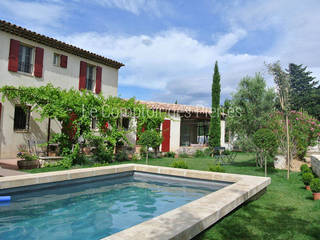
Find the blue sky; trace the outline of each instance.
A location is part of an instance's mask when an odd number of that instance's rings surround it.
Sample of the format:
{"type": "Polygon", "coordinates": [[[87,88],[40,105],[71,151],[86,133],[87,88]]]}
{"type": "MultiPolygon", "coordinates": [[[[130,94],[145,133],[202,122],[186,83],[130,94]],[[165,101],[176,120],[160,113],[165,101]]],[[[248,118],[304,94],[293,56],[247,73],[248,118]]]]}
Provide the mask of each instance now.
{"type": "Polygon", "coordinates": [[[320,80],[320,63],[319,58],[320,40],[320,13],[320,1],[316,0],[301,1],[297,0],[257,0],[253,1],[229,0],[201,0],[197,1],[177,0],[58,0],[0,0],[0,18],[116,60],[123,62],[126,66],[119,70],[119,96],[127,98],[135,96],[139,99],[166,102],[173,102],[177,99],[179,103],[210,106],[210,93],[214,62],[218,61],[221,75],[222,99],[230,98],[242,77],[260,72],[266,79],[269,87],[274,86],[271,77],[267,74],[264,63],[280,60],[285,68],[289,62],[307,65],[316,77],[320,80]]]}

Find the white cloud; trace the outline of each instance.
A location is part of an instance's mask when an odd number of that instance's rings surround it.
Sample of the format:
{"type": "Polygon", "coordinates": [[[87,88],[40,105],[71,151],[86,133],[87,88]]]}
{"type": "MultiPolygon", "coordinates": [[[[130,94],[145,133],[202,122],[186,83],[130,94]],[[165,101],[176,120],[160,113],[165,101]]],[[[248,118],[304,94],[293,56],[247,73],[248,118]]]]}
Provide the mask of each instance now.
{"type": "Polygon", "coordinates": [[[175,30],[165,31],[154,35],[122,36],[113,36],[108,34],[86,33],[74,35],[61,38],[70,43],[114,59],[124,62],[126,66],[120,71],[119,83],[123,85],[147,88],[160,91],[154,100],[168,101],[171,102],[178,98],[178,102],[210,105],[210,92],[214,62],[218,60],[221,74],[222,94],[224,96],[229,95],[232,90],[236,87],[238,81],[243,77],[244,73],[253,75],[257,71],[263,70],[265,61],[273,59],[266,56],[257,56],[245,54],[239,54],[237,55],[228,53],[229,49],[242,38],[245,37],[245,32],[241,28],[220,37],[216,44],[205,44],[195,39],[186,32],[175,30]]]}
{"type": "Polygon", "coordinates": [[[142,12],[151,13],[156,16],[160,16],[162,12],[162,10],[168,9],[168,5],[164,5],[164,2],[162,3],[158,1],[154,0],[97,0],[97,4],[98,3],[104,6],[112,8],[118,8],[132,13],[138,15],[142,12]],[[163,6],[166,9],[162,9],[163,6]],[[161,3],[161,8],[160,6],[161,3]]]}
{"type": "Polygon", "coordinates": [[[61,18],[66,17],[65,10],[59,1],[47,2],[27,2],[19,0],[0,0],[0,7],[2,11],[6,11],[7,17],[12,17],[19,20],[19,21],[24,23],[23,26],[28,27],[32,26],[32,30],[42,30],[43,27],[51,26],[59,26],[61,18]]]}

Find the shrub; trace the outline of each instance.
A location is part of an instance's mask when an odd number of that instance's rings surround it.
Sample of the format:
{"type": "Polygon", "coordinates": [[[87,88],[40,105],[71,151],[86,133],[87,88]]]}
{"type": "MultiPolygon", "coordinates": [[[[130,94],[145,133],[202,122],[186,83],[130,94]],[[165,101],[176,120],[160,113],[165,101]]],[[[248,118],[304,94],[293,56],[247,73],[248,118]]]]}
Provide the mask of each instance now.
{"type": "Polygon", "coordinates": [[[307,164],[304,164],[300,166],[301,175],[302,174],[308,172],[312,173],[312,171],[307,164]]]}
{"type": "Polygon", "coordinates": [[[182,153],[178,155],[180,156],[178,157],[183,158],[189,158],[189,155],[186,153],[182,153]]]}
{"type": "Polygon", "coordinates": [[[312,173],[308,172],[304,173],[302,175],[302,180],[305,185],[305,186],[309,186],[311,182],[314,177],[312,173]]]}
{"type": "Polygon", "coordinates": [[[320,193],[320,180],[319,178],[316,178],[312,179],[312,180],[310,184],[310,188],[313,193],[320,193]]]}
{"type": "Polygon", "coordinates": [[[210,171],[215,172],[225,172],[225,169],[219,164],[211,166],[209,168],[210,171]]]}
{"type": "MultiPolygon", "coordinates": [[[[320,133],[320,122],[304,112],[289,111],[289,123],[291,150],[293,157],[298,157],[302,160],[305,156],[307,151],[308,146],[314,146],[317,142],[318,137],[320,133]]],[[[277,112],[271,115],[271,121],[269,122],[269,126],[273,131],[276,135],[279,140],[282,152],[286,152],[286,130],[285,125],[283,119],[283,113],[277,112]]]]}
{"type": "Polygon", "coordinates": [[[175,158],[175,154],[176,156],[175,152],[174,152],[170,151],[172,152],[167,152],[165,155],[165,157],[170,158],[175,158]]]}
{"type": "Polygon", "coordinates": [[[197,149],[194,155],[194,157],[198,158],[203,157],[205,157],[205,152],[202,150],[198,149],[198,151],[197,149]]]}
{"type": "Polygon", "coordinates": [[[35,155],[28,153],[23,153],[19,152],[17,155],[17,157],[18,157],[25,160],[30,161],[37,160],[40,158],[36,155],[35,155]]]}
{"type": "Polygon", "coordinates": [[[203,151],[205,156],[209,157],[210,155],[211,157],[212,151],[210,148],[205,148],[207,149],[203,149],[205,150],[203,151]]]}
{"type": "Polygon", "coordinates": [[[278,147],[278,141],[276,136],[270,129],[262,128],[261,128],[254,133],[253,138],[254,145],[255,145],[257,149],[256,150],[257,156],[256,161],[257,163],[260,167],[265,166],[265,177],[267,174],[267,162],[268,158],[273,157],[277,151],[278,147]]]}
{"type": "Polygon", "coordinates": [[[182,160],[176,160],[178,161],[174,161],[171,165],[172,167],[177,168],[188,169],[188,166],[186,162],[182,160]]]}
{"type": "Polygon", "coordinates": [[[128,154],[124,151],[118,151],[120,152],[116,153],[115,158],[116,161],[121,162],[125,161],[129,161],[129,159],[128,154]]]}
{"type": "Polygon", "coordinates": [[[223,155],[230,155],[231,153],[231,151],[229,150],[225,150],[223,153],[223,155]]]}

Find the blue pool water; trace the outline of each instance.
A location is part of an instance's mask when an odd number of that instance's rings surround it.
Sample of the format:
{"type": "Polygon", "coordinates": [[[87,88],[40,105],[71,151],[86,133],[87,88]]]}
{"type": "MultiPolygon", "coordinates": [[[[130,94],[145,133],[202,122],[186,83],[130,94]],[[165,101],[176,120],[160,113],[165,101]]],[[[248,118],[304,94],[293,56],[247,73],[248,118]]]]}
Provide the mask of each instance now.
{"type": "Polygon", "coordinates": [[[12,197],[11,205],[5,206],[0,206],[0,239],[14,240],[39,239],[46,239],[73,240],[86,239],[90,240],[102,238],[130,227],[159,215],[204,196],[225,186],[224,184],[209,183],[205,184],[178,178],[166,178],[156,177],[146,174],[132,173],[129,175],[115,176],[111,179],[98,179],[87,182],[76,182],[72,184],[56,186],[51,185],[41,189],[23,189],[10,193],[12,197]]]}

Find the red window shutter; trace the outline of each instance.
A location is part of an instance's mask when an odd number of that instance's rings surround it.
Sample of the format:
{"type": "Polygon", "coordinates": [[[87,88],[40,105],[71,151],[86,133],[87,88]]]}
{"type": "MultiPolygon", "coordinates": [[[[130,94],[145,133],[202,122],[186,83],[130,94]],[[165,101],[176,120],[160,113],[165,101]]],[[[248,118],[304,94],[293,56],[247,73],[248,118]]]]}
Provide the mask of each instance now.
{"type": "Polygon", "coordinates": [[[83,61],[80,61],[80,67],[79,82],[79,90],[85,89],[86,87],[86,81],[87,63],[83,61]]]}
{"type": "Polygon", "coordinates": [[[2,103],[0,101],[0,120],[1,122],[2,110],[2,103]]]}
{"type": "Polygon", "coordinates": [[[67,68],[68,56],[62,55],[60,57],[60,67],[65,68],[67,68]]]}
{"type": "Polygon", "coordinates": [[[9,53],[8,70],[10,71],[17,72],[18,70],[18,64],[19,54],[20,42],[16,40],[12,39],[10,41],[10,49],[9,53]]]}
{"type": "Polygon", "coordinates": [[[162,145],[161,151],[164,152],[169,152],[170,150],[170,122],[171,124],[170,120],[164,120],[164,122],[162,124],[162,131],[163,141],[161,147],[162,145]]]}
{"type": "Polygon", "coordinates": [[[36,47],[35,56],[34,72],[34,76],[40,78],[42,77],[43,68],[43,64],[44,50],[43,48],[36,47]]]}
{"type": "Polygon", "coordinates": [[[98,95],[101,91],[101,86],[102,72],[102,68],[98,66],[96,68],[96,88],[95,90],[98,95]]]}

